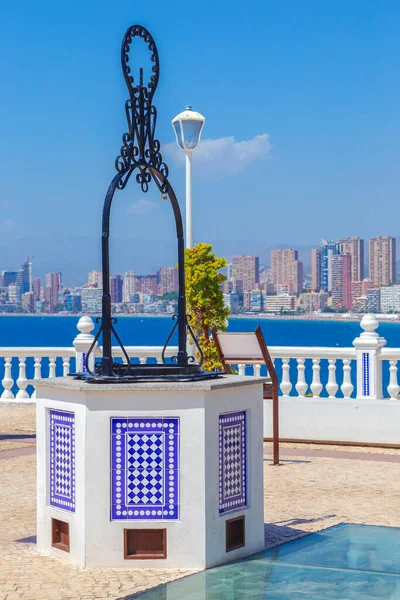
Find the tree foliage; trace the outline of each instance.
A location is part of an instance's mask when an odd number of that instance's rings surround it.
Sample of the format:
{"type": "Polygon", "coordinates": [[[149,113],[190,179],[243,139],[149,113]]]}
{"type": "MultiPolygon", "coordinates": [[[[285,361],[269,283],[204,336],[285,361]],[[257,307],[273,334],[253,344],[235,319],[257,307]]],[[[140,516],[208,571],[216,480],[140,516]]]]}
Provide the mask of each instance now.
{"type": "Polygon", "coordinates": [[[226,264],[226,259],[216,257],[212,250],[212,244],[200,243],[185,251],[185,274],[187,309],[189,323],[198,339],[199,344],[204,355],[204,369],[209,370],[214,370],[221,367],[216,349],[211,336],[211,331],[214,327],[223,332],[226,328],[226,320],[229,314],[229,308],[225,307],[221,285],[227,279],[220,271],[226,264]]]}

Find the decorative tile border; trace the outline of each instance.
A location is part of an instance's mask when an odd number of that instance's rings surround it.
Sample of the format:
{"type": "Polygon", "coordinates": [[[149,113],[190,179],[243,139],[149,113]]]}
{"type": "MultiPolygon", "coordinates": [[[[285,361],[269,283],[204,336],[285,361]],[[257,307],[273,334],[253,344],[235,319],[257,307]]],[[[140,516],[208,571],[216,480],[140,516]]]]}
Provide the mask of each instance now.
{"type": "Polygon", "coordinates": [[[369,358],[369,353],[363,353],[362,357],[363,359],[363,395],[365,396],[369,396],[370,394],[370,379],[369,358]]]}
{"type": "Polygon", "coordinates": [[[219,514],[225,514],[247,506],[247,475],[246,438],[246,411],[219,414],[219,514]]]}
{"type": "Polygon", "coordinates": [[[75,417],[74,413],[54,410],[49,410],[50,428],[50,468],[49,475],[50,479],[49,486],[49,502],[51,506],[71,512],[75,512],[75,417]]]}
{"type": "Polygon", "coordinates": [[[111,418],[111,520],[179,520],[179,418],[111,418]]]}

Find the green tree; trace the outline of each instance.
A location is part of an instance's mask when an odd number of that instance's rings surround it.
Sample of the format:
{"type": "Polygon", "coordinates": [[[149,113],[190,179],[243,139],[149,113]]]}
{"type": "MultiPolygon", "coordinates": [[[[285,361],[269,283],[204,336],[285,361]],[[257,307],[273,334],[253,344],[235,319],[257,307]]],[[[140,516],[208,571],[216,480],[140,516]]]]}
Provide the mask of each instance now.
{"type": "Polygon", "coordinates": [[[229,308],[225,307],[221,287],[226,278],[220,271],[226,264],[226,259],[216,257],[212,250],[212,244],[200,243],[191,248],[185,250],[185,274],[187,309],[189,323],[198,340],[200,346],[204,355],[204,361],[203,365],[206,370],[213,370],[221,367],[216,349],[211,336],[211,331],[214,327],[223,332],[226,328],[226,320],[229,314],[229,308]]]}

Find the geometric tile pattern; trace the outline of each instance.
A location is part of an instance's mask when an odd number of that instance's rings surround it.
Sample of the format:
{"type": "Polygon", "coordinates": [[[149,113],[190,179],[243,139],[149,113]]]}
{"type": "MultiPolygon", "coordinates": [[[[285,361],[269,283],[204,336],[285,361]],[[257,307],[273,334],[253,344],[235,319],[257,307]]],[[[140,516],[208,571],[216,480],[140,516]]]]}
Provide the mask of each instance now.
{"type": "Polygon", "coordinates": [[[369,362],[369,353],[363,353],[362,357],[363,359],[363,395],[365,396],[369,396],[370,394],[370,383],[369,362]]]}
{"type": "Polygon", "coordinates": [[[112,417],[111,422],[111,520],[179,520],[179,417],[170,418],[120,418],[112,417]]]}
{"type": "Polygon", "coordinates": [[[240,411],[236,412],[219,414],[219,514],[225,514],[247,506],[247,475],[246,470],[247,466],[246,453],[246,411],[240,411]]]}
{"type": "Polygon", "coordinates": [[[50,494],[50,506],[71,512],[75,512],[75,417],[73,413],[55,410],[49,410],[50,426],[50,480],[49,484],[50,494]]]}

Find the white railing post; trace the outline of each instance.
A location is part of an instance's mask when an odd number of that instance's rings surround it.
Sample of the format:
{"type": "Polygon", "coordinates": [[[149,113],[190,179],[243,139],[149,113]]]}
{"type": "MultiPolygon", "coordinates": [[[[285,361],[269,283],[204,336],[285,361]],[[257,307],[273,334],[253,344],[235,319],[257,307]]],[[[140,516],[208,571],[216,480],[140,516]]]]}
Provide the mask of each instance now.
{"type": "Polygon", "coordinates": [[[4,373],[4,377],[2,381],[2,385],[4,390],[1,396],[3,400],[14,400],[14,395],[11,390],[13,386],[14,382],[11,376],[12,362],[12,357],[6,356],[4,359],[5,364],[4,367],[5,368],[4,373]]]}
{"type": "Polygon", "coordinates": [[[305,359],[301,358],[297,358],[297,373],[298,371],[297,382],[295,388],[298,393],[298,397],[304,397],[308,387],[305,378],[305,364],[304,366],[305,359]]]}
{"type": "Polygon", "coordinates": [[[336,379],[336,359],[329,359],[328,362],[329,363],[328,370],[329,374],[328,377],[328,381],[326,385],[326,389],[329,395],[329,399],[335,398],[338,390],[338,385],[336,379]]]}
{"type": "Polygon", "coordinates": [[[345,399],[350,399],[353,391],[354,387],[351,382],[351,368],[350,363],[352,362],[348,359],[343,359],[343,382],[341,386],[341,391],[345,399]]]}
{"type": "Polygon", "coordinates": [[[245,371],[246,365],[244,364],[238,364],[238,372],[239,376],[245,376],[245,371]]]}
{"type": "Polygon", "coordinates": [[[283,397],[288,398],[290,392],[292,388],[292,385],[290,381],[289,369],[290,369],[289,365],[290,359],[288,358],[283,358],[282,361],[282,379],[280,387],[283,394],[283,397]]]}
{"type": "Polygon", "coordinates": [[[29,394],[25,391],[28,384],[28,381],[26,377],[26,370],[25,357],[19,357],[19,375],[16,383],[18,384],[19,390],[16,395],[16,399],[24,401],[29,399],[29,394]]]}
{"type": "MultiPolygon", "coordinates": [[[[76,354],[76,373],[85,372],[86,370],[86,357],[94,339],[94,335],[91,333],[95,326],[91,317],[89,316],[83,316],[78,320],[77,328],[80,332],[76,337],[73,342],[76,354]]],[[[97,342],[95,347],[89,358],[89,367],[92,371],[94,367],[94,358],[98,351],[97,342]]]]}
{"type": "Polygon", "coordinates": [[[320,359],[313,359],[313,367],[312,365],[313,377],[312,382],[310,388],[313,394],[313,397],[318,399],[322,390],[323,386],[321,383],[320,378],[320,359]]]}
{"type": "Polygon", "coordinates": [[[353,341],[353,345],[356,349],[357,367],[357,399],[382,399],[383,395],[382,386],[382,362],[380,358],[381,350],[386,344],[386,340],[378,335],[375,331],[378,327],[379,323],[374,314],[367,314],[363,316],[360,326],[363,330],[360,336],[353,341]]]}
{"type": "Polygon", "coordinates": [[[389,375],[390,373],[390,381],[387,390],[391,399],[398,399],[398,395],[400,388],[398,384],[398,379],[397,375],[398,371],[397,364],[398,360],[390,360],[389,375]]]}

